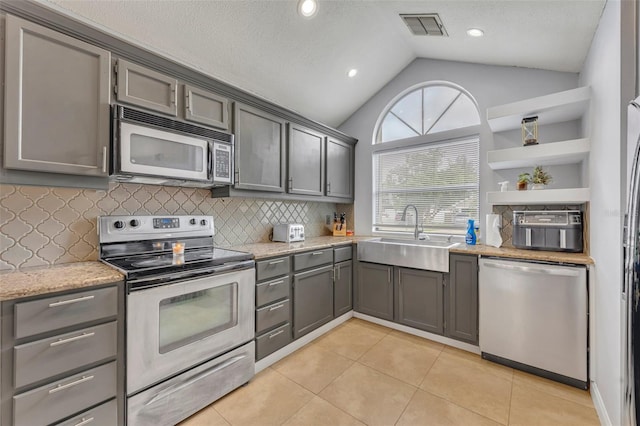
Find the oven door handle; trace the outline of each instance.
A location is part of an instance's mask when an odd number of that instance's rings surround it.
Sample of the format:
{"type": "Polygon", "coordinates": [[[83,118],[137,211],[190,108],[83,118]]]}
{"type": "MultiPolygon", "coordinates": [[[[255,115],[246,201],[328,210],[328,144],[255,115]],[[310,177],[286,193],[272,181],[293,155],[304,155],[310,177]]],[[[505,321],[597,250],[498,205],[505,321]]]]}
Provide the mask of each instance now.
{"type": "Polygon", "coordinates": [[[172,273],[161,275],[153,275],[153,276],[129,280],[128,282],[132,284],[135,283],[141,283],[149,281],[154,281],[159,279],[176,280],[193,276],[195,274],[205,273],[216,274],[231,271],[238,269],[244,269],[249,268],[254,265],[254,260],[246,260],[248,261],[234,262],[230,264],[225,264],[207,269],[208,268],[196,269],[192,269],[184,272],[176,273],[172,273]]]}
{"type": "Polygon", "coordinates": [[[175,393],[180,391],[209,376],[242,360],[248,356],[246,355],[238,355],[210,368],[181,384],[170,388],[164,391],[159,393],[144,405],[148,406],[168,397],[175,393]]]}

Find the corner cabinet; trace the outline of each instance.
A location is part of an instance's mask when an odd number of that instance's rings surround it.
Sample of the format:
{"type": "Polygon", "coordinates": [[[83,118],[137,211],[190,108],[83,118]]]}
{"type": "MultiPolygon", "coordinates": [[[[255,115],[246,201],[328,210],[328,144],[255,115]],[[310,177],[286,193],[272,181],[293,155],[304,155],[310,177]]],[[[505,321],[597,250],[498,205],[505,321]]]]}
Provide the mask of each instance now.
{"type": "Polygon", "coordinates": [[[354,146],[350,144],[327,137],[326,146],[326,195],[328,196],[349,199],[353,199],[354,155],[354,146]]]}
{"type": "Polygon", "coordinates": [[[445,336],[478,345],[478,257],[473,255],[450,254],[450,281],[445,294],[445,303],[447,311],[446,318],[445,336]]]}
{"type": "Polygon", "coordinates": [[[288,187],[287,192],[294,194],[322,196],[324,193],[325,171],[325,136],[317,132],[307,128],[290,123],[288,137],[288,187]]]}
{"type": "Polygon", "coordinates": [[[7,14],[6,18],[4,140],[4,168],[11,169],[99,177],[108,177],[110,82],[110,53],[105,50],[16,17],[7,14]]]}
{"type": "Polygon", "coordinates": [[[356,311],[376,317],[392,321],[394,320],[394,301],[393,266],[369,263],[365,262],[358,262],[358,267],[355,294],[356,292],[355,307],[356,311]]]}

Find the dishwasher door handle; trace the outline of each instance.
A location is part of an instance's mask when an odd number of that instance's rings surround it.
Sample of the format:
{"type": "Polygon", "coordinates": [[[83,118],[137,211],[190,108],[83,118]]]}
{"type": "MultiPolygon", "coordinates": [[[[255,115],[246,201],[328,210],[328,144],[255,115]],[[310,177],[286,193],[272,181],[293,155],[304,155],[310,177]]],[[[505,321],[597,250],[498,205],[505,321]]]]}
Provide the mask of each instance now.
{"type": "Polygon", "coordinates": [[[484,262],[483,265],[488,267],[522,272],[529,273],[533,273],[549,275],[562,276],[578,277],[580,274],[580,272],[576,270],[538,267],[520,266],[513,265],[500,263],[484,262]]]}

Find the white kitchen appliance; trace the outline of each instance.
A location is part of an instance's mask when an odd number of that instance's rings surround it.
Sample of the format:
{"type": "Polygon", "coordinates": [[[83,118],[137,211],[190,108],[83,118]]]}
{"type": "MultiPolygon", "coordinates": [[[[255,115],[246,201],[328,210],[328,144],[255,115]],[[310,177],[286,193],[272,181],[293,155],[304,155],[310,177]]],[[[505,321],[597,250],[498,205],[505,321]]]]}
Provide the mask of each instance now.
{"type": "Polygon", "coordinates": [[[304,225],[300,224],[276,224],[273,229],[273,236],[272,241],[277,242],[289,242],[287,243],[304,241],[305,239],[304,225]]]}

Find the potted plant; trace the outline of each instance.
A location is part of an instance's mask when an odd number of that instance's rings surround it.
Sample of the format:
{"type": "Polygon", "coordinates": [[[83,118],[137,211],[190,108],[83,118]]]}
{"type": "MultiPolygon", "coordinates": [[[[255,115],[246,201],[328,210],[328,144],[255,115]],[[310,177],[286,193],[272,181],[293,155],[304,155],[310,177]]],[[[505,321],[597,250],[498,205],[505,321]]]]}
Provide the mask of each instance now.
{"type": "Polygon", "coordinates": [[[531,179],[532,186],[531,189],[544,189],[545,186],[552,181],[552,176],[541,167],[543,166],[536,166],[534,169],[532,178],[531,179]]]}
{"type": "Polygon", "coordinates": [[[517,190],[525,190],[527,189],[527,185],[530,181],[531,180],[531,176],[530,174],[525,172],[526,173],[520,173],[518,177],[517,184],[517,190]]]}

